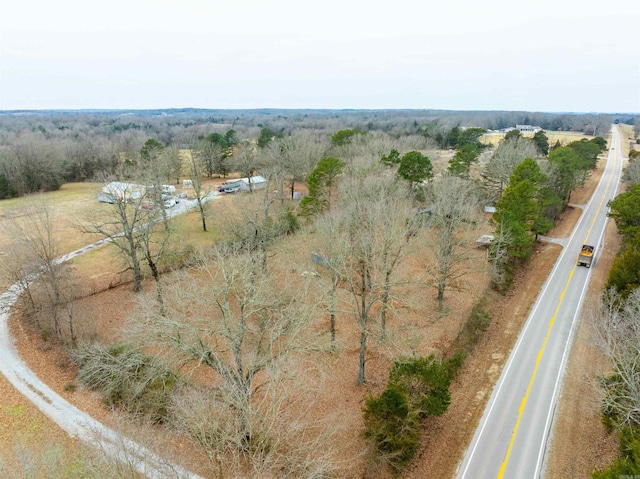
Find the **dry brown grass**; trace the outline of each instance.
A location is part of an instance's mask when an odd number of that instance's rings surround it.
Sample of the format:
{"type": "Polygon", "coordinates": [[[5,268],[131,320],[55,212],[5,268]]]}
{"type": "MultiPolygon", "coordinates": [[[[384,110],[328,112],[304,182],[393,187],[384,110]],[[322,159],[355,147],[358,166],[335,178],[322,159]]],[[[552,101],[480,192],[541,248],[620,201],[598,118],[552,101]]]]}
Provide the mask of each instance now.
{"type": "Polygon", "coordinates": [[[558,140],[561,145],[565,145],[569,143],[574,141],[578,141],[584,138],[589,139],[594,137],[578,132],[561,132],[545,131],[549,140],[550,146],[553,146],[558,140]]]}
{"type": "MultiPolygon", "coordinates": [[[[397,313],[388,322],[390,336],[386,343],[380,343],[374,331],[369,339],[366,386],[357,386],[359,331],[358,325],[350,314],[343,312],[338,315],[338,352],[333,355],[328,352],[328,321],[324,314],[317,317],[309,329],[309,342],[320,346],[319,350],[311,352],[300,358],[300,364],[312,365],[316,372],[306,379],[315,383],[320,376],[323,382],[322,393],[316,397],[318,405],[308,419],[321,420],[331,417],[335,428],[339,430],[336,440],[341,452],[338,458],[345,466],[342,477],[356,477],[362,474],[367,448],[362,436],[362,422],[361,409],[365,396],[378,393],[385,387],[392,358],[399,354],[418,354],[427,355],[445,351],[460,329],[462,320],[466,318],[476,299],[484,293],[487,279],[483,271],[483,257],[479,257],[472,271],[456,288],[445,293],[445,313],[438,312],[434,289],[424,272],[424,261],[429,254],[420,238],[416,238],[411,254],[400,274],[399,280],[406,283],[403,295],[407,302],[397,304],[397,313]]],[[[108,342],[120,338],[118,331],[127,318],[136,314],[137,302],[128,285],[107,289],[112,285],[126,280],[108,247],[72,261],[75,275],[81,278],[82,298],[73,305],[77,328],[84,337],[95,337],[108,342]]],[[[73,380],[73,370],[57,371],[59,361],[52,358],[51,354],[64,354],[49,345],[51,351],[44,354],[35,352],[43,348],[32,341],[38,341],[14,323],[14,330],[18,336],[21,353],[41,377],[48,377],[54,389],[64,393],[64,386],[73,380]]],[[[282,268],[282,272],[292,278],[299,277],[302,271],[313,268],[310,259],[312,239],[303,234],[286,238],[271,249],[269,262],[282,268]]],[[[185,223],[179,230],[185,242],[199,235],[197,218],[190,215],[181,220],[185,223]],[[190,231],[189,221],[197,225],[190,231]]],[[[73,403],[81,399],[81,406],[104,418],[105,412],[99,413],[100,405],[87,406],[85,393],[65,394],[73,403]]],[[[222,201],[212,206],[219,209],[233,206],[222,201]]],[[[170,273],[163,278],[167,285],[173,285],[170,273]]],[[[152,285],[147,284],[146,289],[153,292],[152,285]]]]}
{"type": "Polygon", "coordinates": [[[621,134],[621,152],[623,157],[628,158],[629,153],[632,149],[636,150],[640,150],[640,145],[635,142],[633,130],[633,126],[629,125],[618,125],[618,128],[621,134]]]}
{"type": "MultiPolygon", "coordinates": [[[[365,396],[378,393],[385,387],[392,358],[400,354],[413,353],[425,355],[447,351],[475,302],[486,293],[487,281],[481,258],[456,290],[447,291],[445,298],[445,313],[438,312],[434,290],[424,274],[424,261],[430,255],[418,239],[399,275],[408,281],[403,290],[407,303],[397,303],[397,312],[389,323],[391,338],[386,344],[379,343],[374,335],[370,336],[367,367],[367,385],[357,386],[359,330],[353,318],[345,311],[338,316],[338,349],[336,355],[328,352],[328,317],[319,315],[309,327],[308,336],[319,347],[299,358],[299,366],[306,374],[310,389],[321,384],[321,393],[316,396],[317,406],[307,418],[312,421],[326,419],[337,429],[336,448],[341,452],[337,458],[343,466],[341,478],[360,477],[365,467],[367,446],[362,437],[362,404],[365,396]]],[[[482,412],[492,385],[497,378],[531,305],[548,273],[544,268],[522,271],[509,295],[504,297],[491,297],[488,306],[494,321],[452,386],[452,405],[444,417],[430,420],[420,455],[407,472],[406,477],[451,477],[455,469],[456,457],[460,457],[482,412]]],[[[72,266],[86,291],[100,293],[85,296],[74,305],[74,314],[85,336],[94,336],[108,342],[121,338],[120,329],[126,318],[135,315],[138,306],[128,284],[109,289],[108,285],[128,280],[118,273],[121,268],[107,247],[74,260],[72,266]]],[[[40,377],[46,377],[51,387],[74,403],[109,424],[117,422],[101,405],[96,397],[81,390],[72,393],[65,390],[65,386],[74,380],[75,372],[64,359],[64,351],[40,339],[17,321],[11,323],[21,354],[40,377]]],[[[295,277],[311,267],[310,258],[312,238],[304,233],[284,239],[270,251],[270,263],[280,265],[283,273],[295,277]]],[[[178,242],[206,247],[216,235],[202,233],[197,218],[191,213],[180,219],[178,242]]],[[[172,454],[183,456],[199,472],[203,471],[197,464],[203,458],[191,451],[188,440],[179,437],[167,440],[173,443],[172,454]]],[[[535,252],[537,263],[551,266],[559,251],[558,245],[541,244],[535,252]]],[[[566,214],[565,220],[552,235],[566,236],[580,213],[575,209],[566,214]]],[[[77,206],[95,201],[95,196],[87,190],[73,200],[70,187],[63,192],[69,195],[66,200],[77,206]]],[[[573,202],[582,203],[597,180],[595,174],[583,189],[575,193],[573,202]]],[[[215,226],[217,213],[225,207],[225,199],[213,205],[210,218],[215,226]]],[[[579,437],[570,437],[571,442],[597,436],[597,431],[587,430],[579,437]]],[[[11,387],[0,381],[0,393],[16,394],[11,387]]],[[[53,434],[58,429],[45,419],[43,428],[53,434]]],[[[74,238],[64,245],[69,252],[79,240],[74,238]]],[[[167,285],[173,285],[170,273],[163,278],[167,285]]],[[[4,441],[0,446],[5,452],[11,445],[4,441]]],[[[154,288],[149,281],[145,288],[151,292],[154,288]]]]}

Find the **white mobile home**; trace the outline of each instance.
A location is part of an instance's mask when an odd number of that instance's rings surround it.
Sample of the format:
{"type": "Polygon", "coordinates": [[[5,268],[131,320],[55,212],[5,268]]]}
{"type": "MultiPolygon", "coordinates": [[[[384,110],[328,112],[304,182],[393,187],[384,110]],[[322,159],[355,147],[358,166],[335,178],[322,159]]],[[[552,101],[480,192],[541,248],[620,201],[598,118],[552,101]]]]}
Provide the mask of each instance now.
{"type": "Polygon", "coordinates": [[[114,181],[102,187],[103,197],[110,197],[119,201],[128,201],[140,199],[145,195],[145,187],[141,185],[132,184],[114,181]]]}
{"type": "Polygon", "coordinates": [[[267,180],[261,176],[256,176],[249,178],[239,178],[241,179],[226,181],[230,184],[238,184],[241,190],[246,191],[251,191],[266,188],[267,184],[267,180]]]}

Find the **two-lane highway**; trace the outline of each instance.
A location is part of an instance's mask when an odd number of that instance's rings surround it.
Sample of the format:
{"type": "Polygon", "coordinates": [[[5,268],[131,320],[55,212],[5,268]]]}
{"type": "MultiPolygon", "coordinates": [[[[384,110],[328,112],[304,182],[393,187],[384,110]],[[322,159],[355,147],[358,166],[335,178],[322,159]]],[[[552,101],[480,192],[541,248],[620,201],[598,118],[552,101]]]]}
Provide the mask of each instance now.
{"type": "Polygon", "coordinates": [[[583,243],[596,245],[593,267],[597,267],[598,255],[604,246],[603,239],[606,222],[607,202],[615,196],[622,170],[622,159],[620,155],[620,138],[617,128],[613,126],[611,143],[607,163],[600,182],[591,200],[585,207],[580,219],[543,287],[496,385],[472,441],[458,470],[458,479],[484,479],[488,478],[523,479],[542,477],[547,447],[569,350],[589,281],[591,269],[577,265],[577,257],[583,243]]]}

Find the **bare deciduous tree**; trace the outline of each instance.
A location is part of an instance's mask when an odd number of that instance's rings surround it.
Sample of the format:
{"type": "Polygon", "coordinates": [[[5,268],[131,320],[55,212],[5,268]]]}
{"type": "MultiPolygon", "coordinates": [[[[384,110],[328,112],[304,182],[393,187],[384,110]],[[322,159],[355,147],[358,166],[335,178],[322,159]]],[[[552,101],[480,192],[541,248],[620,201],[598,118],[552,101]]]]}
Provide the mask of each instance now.
{"type": "Polygon", "coordinates": [[[9,177],[19,195],[41,191],[53,191],[59,189],[62,183],[62,171],[63,156],[58,142],[49,141],[44,133],[38,131],[24,132],[18,136],[6,151],[9,162],[11,166],[9,170],[13,175],[9,177]]]}
{"type": "MultiPolygon", "coordinates": [[[[62,264],[58,261],[59,253],[59,245],[54,236],[55,232],[55,219],[52,207],[46,204],[42,198],[38,198],[23,210],[17,213],[10,221],[8,231],[15,244],[15,252],[20,252],[20,255],[5,262],[5,271],[13,276],[13,280],[25,285],[35,280],[46,298],[45,305],[50,317],[49,325],[35,324],[41,328],[50,329],[58,339],[64,339],[63,329],[60,316],[62,307],[67,301],[64,290],[64,282],[65,272],[62,264]],[[26,273],[20,280],[17,276],[24,273],[26,273]]],[[[70,340],[75,342],[75,335],[72,315],[67,320],[67,326],[70,340]]],[[[32,306],[35,305],[34,298],[27,286],[28,293],[32,306]]]]}
{"type": "Polygon", "coordinates": [[[629,162],[627,166],[625,167],[623,177],[624,182],[628,185],[640,184],[640,159],[636,159],[629,162]]]}
{"type": "Polygon", "coordinates": [[[320,137],[307,134],[294,137],[284,138],[278,141],[281,153],[281,158],[284,164],[287,177],[289,184],[289,197],[293,200],[296,182],[303,182],[323,157],[328,147],[328,143],[320,137]]]}
{"type": "Polygon", "coordinates": [[[206,162],[200,150],[191,150],[189,153],[188,164],[189,162],[188,176],[192,186],[200,215],[203,231],[207,231],[205,206],[207,197],[211,192],[206,190],[204,187],[204,181],[203,181],[206,168],[206,162]]]}
{"type": "Polygon", "coordinates": [[[197,151],[197,154],[202,161],[203,171],[209,178],[212,178],[214,174],[219,174],[225,177],[228,172],[229,167],[226,155],[221,146],[205,139],[202,139],[197,141],[191,152],[197,151]]]}
{"type": "MultiPolygon", "coordinates": [[[[322,250],[333,277],[339,277],[340,283],[350,294],[349,310],[353,313],[360,330],[360,349],[358,383],[362,384],[366,381],[365,372],[367,340],[376,319],[386,320],[392,297],[393,277],[403,253],[411,226],[411,203],[404,189],[394,179],[367,176],[344,181],[340,188],[340,208],[332,214],[318,219],[318,228],[323,245],[322,250]]],[[[386,324],[381,324],[381,339],[386,336],[386,324]]]]}
{"type": "Polygon", "coordinates": [[[329,415],[319,421],[314,419],[315,400],[322,385],[312,388],[303,384],[295,375],[278,369],[269,371],[273,379],[265,384],[248,409],[242,411],[241,417],[232,403],[233,397],[224,385],[215,389],[190,387],[184,389],[175,397],[172,411],[174,418],[172,425],[192,437],[207,455],[215,477],[255,477],[310,478],[333,477],[340,466],[336,458],[335,435],[338,430],[335,419],[329,415]],[[252,441],[250,449],[246,447],[247,428],[252,441]]]}
{"type": "Polygon", "coordinates": [[[218,223],[225,234],[227,239],[253,255],[253,259],[261,266],[262,270],[266,272],[268,255],[267,248],[278,237],[285,233],[285,226],[280,221],[278,208],[274,204],[269,187],[262,190],[257,190],[252,194],[237,195],[228,209],[218,218],[218,223]]]}
{"type": "Polygon", "coordinates": [[[272,368],[277,369],[292,351],[301,346],[301,333],[314,312],[313,296],[308,290],[308,283],[296,277],[295,285],[280,273],[263,271],[255,266],[255,254],[228,244],[222,244],[213,248],[211,256],[202,260],[198,271],[180,273],[181,288],[171,289],[166,292],[166,309],[162,315],[155,308],[147,305],[144,316],[131,320],[130,331],[141,343],[156,347],[160,346],[174,356],[178,363],[195,367],[203,365],[212,371],[216,378],[211,386],[217,385],[223,390],[232,415],[236,418],[243,449],[250,448],[253,438],[248,418],[254,406],[253,395],[267,382],[272,368]]]}
{"type": "Polygon", "coordinates": [[[176,146],[167,146],[160,156],[159,161],[161,165],[161,170],[164,174],[167,183],[169,184],[173,183],[178,184],[182,173],[182,153],[176,146]]]}
{"type": "Polygon", "coordinates": [[[496,228],[496,236],[491,243],[488,250],[489,272],[492,287],[500,291],[504,290],[505,286],[509,284],[508,273],[509,252],[508,247],[512,240],[511,234],[508,228],[500,225],[496,228]]]}
{"type": "Polygon", "coordinates": [[[341,267],[342,261],[342,256],[347,245],[340,245],[336,242],[340,235],[341,223],[335,219],[329,216],[318,216],[316,219],[316,243],[317,249],[331,256],[324,256],[312,251],[312,262],[318,265],[315,270],[320,270],[322,274],[318,274],[317,271],[313,273],[323,280],[324,283],[328,283],[326,289],[327,299],[327,311],[329,315],[330,349],[330,353],[335,353],[336,343],[336,315],[338,311],[338,290],[341,280],[341,276],[343,272],[341,267]],[[324,281],[325,275],[329,281],[324,281]]]}
{"type": "MultiPolygon", "coordinates": [[[[11,251],[11,254],[3,253],[0,257],[0,273],[8,285],[17,284],[23,292],[20,298],[26,298],[27,302],[27,314],[34,314],[37,309],[36,301],[33,293],[31,290],[31,282],[35,277],[38,272],[37,262],[33,261],[29,247],[20,240],[11,240],[7,246],[7,251],[11,251]]],[[[34,316],[37,328],[42,327],[38,322],[38,317],[34,316]]]]}
{"type": "Polygon", "coordinates": [[[603,295],[598,305],[593,310],[592,319],[596,336],[596,341],[606,356],[610,359],[614,374],[602,382],[605,387],[604,410],[620,426],[637,427],[640,423],[640,350],[640,289],[636,289],[623,301],[614,291],[610,291],[603,295]]]}
{"type": "MultiPolygon", "coordinates": [[[[143,250],[144,246],[150,247],[153,227],[166,213],[162,207],[147,206],[143,195],[134,198],[129,191],[123,191],[122,198],[116,198],[112,204],[102,204],[89,212],[79,225],[80,230],[84,233],[95,235],[111,242],[117,249],[125,261],[127,268],[133,271],[133,290],[137,292],[142,289],[142,261],[153,258],[149,249],[143,250]]],[[[127,185],[123,183],[122,189],[130,189],[127,185]]],[[[169,229],[165,227],[165,233],[169,235],[169,229]]]]}
{"type": "Polygon", "coordinates": [[[234,153],[232,161],[235,170],[248,179],[249,192],[253,191],[253,187],[251,179],[257,169],[258,164],[258,160],[255,146],[249,142],[243,142],[234,153]]]}
{"type": "Polygon", "coordinates": [[[285,198],[285,192],[288,173],[288,166],[286,163],[286,155],[284,151],[284,147],[280,140],[272,141],[265,147],[260,149],[258,152],[260,156],[260,162],[262,166],[261,171],[261,175],[267,179],[269,183],[269,189],[273,191],[276,196],[279,200],[280,204],[284,204],[285,198]]]}
{"type": "Polygon", "coordinates": [[[469,272],[468,265],[470,259],[478,256],[474,241],[477,237],[479,224],[482,220],[480,196],[477,185],[472,181],[454,176],[445,175],[438,181],[432,183],[427,194],[428,200],[431,204],[431,217],[430,226],[426,232],[427,244],[432,251],[436,261],[435,267],[428,268],[436,283],[438,306],[442,311],[445,291],[450,286],[458,279],[469,272]]]}
{"type": "Polygon", "coordinates": [[[149,267],[156,286],[156,294],[160,313],[163,314],[165,309],[163,290],[160,269],[160,264],[173,233],[173,229],[167,226],[160,231],[155,227],[157,222],[155,222],[149,217],[150,221],[141,225],[139,229],[140,233],[140,247],[143,259],[149,267]]]}
{"type": "Polygon", "coordinates": [[[487,164],[482,174],[486,188],[495,193],[496,198],[500,198],[505,188],[507,187],[514,168],[526,158],[536,158],[538,153],[534,142],[527,138],[519,137],[515,137],[502,142],[497,148],[487,164]]]}

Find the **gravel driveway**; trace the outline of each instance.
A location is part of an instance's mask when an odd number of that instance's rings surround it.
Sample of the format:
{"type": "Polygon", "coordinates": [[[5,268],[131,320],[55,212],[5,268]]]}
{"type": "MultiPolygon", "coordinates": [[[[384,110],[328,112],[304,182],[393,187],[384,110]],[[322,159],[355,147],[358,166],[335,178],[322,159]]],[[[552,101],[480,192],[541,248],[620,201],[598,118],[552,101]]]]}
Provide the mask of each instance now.
{"type": "MultiPolygon", "coordinates": [[[[177,465],[169,463],[139,444],[126,438],[94,419],[65,400],[39,379],[20,357],[16,348],[8,325],[11,309],[22,292],[21,284],[15,284],[0,296],[0,371],[16,389],[68,434],[94,446],[115,458],[128,464],[139,472],[153,479],[179,478],[203,479],[177,465]]],[[[102,240],[61,257],[56,261],[64,262],[106,244],[108,240],[102,240]]],[[[182,200],[170,210],[169,216],[174,216],[185,212],[196,206],[196,200],[182,200]]],[[[206,199],[215,199],[215,195],[206,199]]]]}

